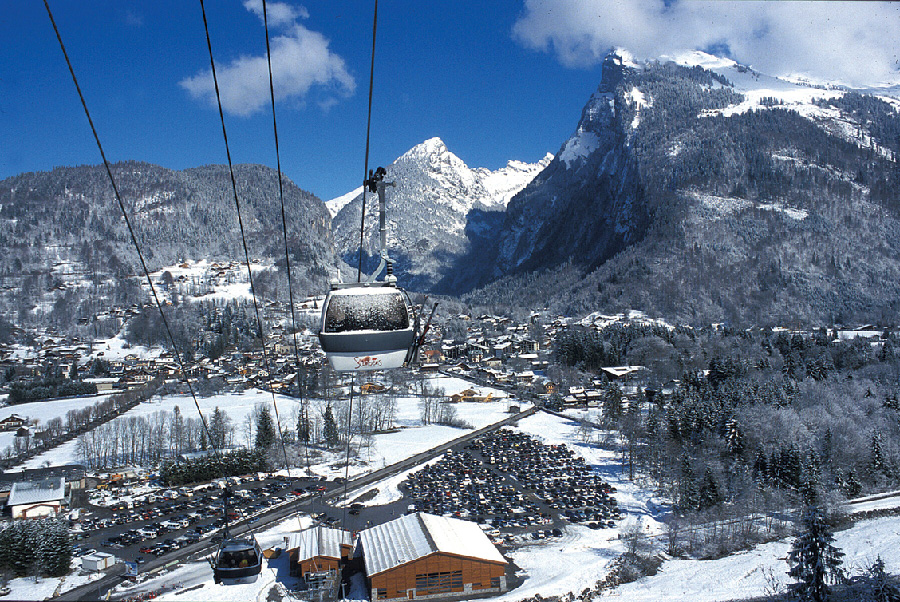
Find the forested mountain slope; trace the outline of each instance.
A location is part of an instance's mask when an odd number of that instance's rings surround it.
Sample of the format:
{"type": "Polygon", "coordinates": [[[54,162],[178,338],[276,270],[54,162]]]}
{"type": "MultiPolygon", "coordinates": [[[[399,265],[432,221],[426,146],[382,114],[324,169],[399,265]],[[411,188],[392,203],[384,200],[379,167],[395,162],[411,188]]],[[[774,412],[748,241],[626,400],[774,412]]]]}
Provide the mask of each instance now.
{"type": "MultiPolygon", "coordinates": [[[[411,290],[466,295],[474,304],[549,307],[569,315],[633,308],[683,323],[776,324],[842,322],[894,322],[900,309],[900,101],[892,97],[782,81],[727,60],[696,53],[677,58],[638,63],[619,51],[604,61],[601,84],[585,106],[575,132],[555,155],[532,164],[512,161],[501,170],[470,169],[436,137],[416,146],[388,166],[388,244],[401,285],[411,290]]],[[[11,321],[65,323],[94,314],[98,307],[144,299],[131,276],[139,274],[136,258],[103,168],[84,166],[16,176],[0,182],[0,292],[11,321]]],[[[151,270],[186,260],[231,260],[243,257],[228,170],[220,165],[179,171],[128,161],[113,168],[151,270]]],[[[285,198],[296,293],[322,292],[339,261],[357,267],[361,196],[349,194],[332,201],[333,221],[324,203],[286,181],[285,198]]],[[[277,176],[269,167],[237,166],[236,177],[251,257],[283,264],[277,176]]],[[[377,264],[377,197],[369,194],[363,250],[365,272],[377,264]]]]}
{"type": "Polygon", "coordinates": [[[812,88],[769,78],[726,60],[715,63],[716,71],[669,61],[638,64],[614,53],[604,63],[602,83],[585,108],[577,129],[545,171],[510,202],[500,229],[488,251],[459,261],[470,285],[491,283],[468,298],[485,302],[548,302],[562,313],[635,308],[683,322],[788,323],[795,321],[875,321],[895,318],[900,307],[900,167],[900,117],[896,100],[839,89],[812,88]]]}
{"type": "MultiPolygon", "coordinates": [[[[134,291],[137,282],[126,277],[143,274],[103,165],[58,168],[48,172],[27,173],[0,181],[0,273],[7,308],[18,308],[17,322],[41,321],[56,312],[60,322],[89,316],[100,306],[145,300],[145,295],[134,291]]],[[[204,166],[179,172],[140,162],[123,162],[111,167],[150,271],[186,260],[230,261],[244,259],[229,172],[227,166],[204,166]]],[[[326,266],[335,265],[329,215],[321,201],[285,179],[285,207],[288,218],[288,242],[298,290],[311,292],[326,287],[326,266]]],[[[284,251],[276,170],[256,165],[237,165],[235,171],[243,222],[251,258],[283,263],[284,251]]]]}

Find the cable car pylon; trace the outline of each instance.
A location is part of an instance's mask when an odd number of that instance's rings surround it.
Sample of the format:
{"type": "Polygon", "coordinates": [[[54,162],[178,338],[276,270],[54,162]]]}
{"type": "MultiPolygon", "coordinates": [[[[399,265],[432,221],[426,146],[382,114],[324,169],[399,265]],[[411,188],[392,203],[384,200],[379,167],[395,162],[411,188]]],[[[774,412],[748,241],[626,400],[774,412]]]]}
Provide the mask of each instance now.
{"type": "Polygon", "coordinates": [[[334,280],[323,304],[319,334],[319,340],[329,362],[336,371],[367,371],[399,368],[406,363],[416,340],[418,328],[418,317],[414,315],[406,292],[397,286],[397,279],[393,272],[393,260],[388,256],[386,229],[386,187],[396,184],[384,181],[386,170],[379,166],[364,183],[365,188],[379,195],[379,265],[365,282],[349,283],[334,280]],[[378,280],[383,271],[384,279],[378,280]]]}

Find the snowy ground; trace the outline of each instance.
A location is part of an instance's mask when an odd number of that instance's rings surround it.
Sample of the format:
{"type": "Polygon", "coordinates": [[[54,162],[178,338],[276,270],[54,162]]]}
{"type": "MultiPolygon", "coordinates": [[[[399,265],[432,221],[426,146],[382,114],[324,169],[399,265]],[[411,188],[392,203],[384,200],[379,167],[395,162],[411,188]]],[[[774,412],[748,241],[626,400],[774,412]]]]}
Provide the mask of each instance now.
{"type": "MultiPolygon", "coordinates": [[[[80,410],[86,407],[100,402],[106,399],[107,395],[81,397],[26,403],[17,405],[0,407],[0,421],[14,414],[29,419],[38,419],[43,424],[56,417],[60,418],[65,422],[66,414],[72,410],[80,410]]],[[[15,431],[0,432],[0,452],[14,445],[15,431]]]]}
{"type": "MultiPolygon", "coordinates": [[[[624,550],[617,534],[624,528],[638,522],[650,533],[658,533],[668,508],[645,489],[628,481],[618,458],[610,451],[582,442],[576,422],[541,413],[522,420],[518,428],[550,444],[567,443],[617,488],[616,497],[626,516],[616,529],[595,531],[578,525],[569,526],[563,537],[524,545],[508,554],[526,579],[521,586],[493,600],[512,602],[537,594],[547,597],[591,587],[606,574],[609,562],[624,550]]],[[[790,538],[760,546],[756,549],[713,561],[667,560],[657,576],[646,578],[608,593],[624,600],[657,601],[666,600],[687,600],[701,602],[742,599],[765,594],[773,581],[787,584],[785,557],[790,546],[790,538]]],[[[836,543],[846,553],[845,566],[850,572],[859,572],[880,554],[889,572],[900,573],[900,559],[895,552],[900,543],[900,518],[884,518],[859,523],[851,529],[838,533],[836,543]]],[[[202,588],[179,595],[178,589],[163,592],[161,599],[247,600],[266,598],[279,571],[275,562],[275,570],[267,568],[256,584],[239,586],[217,586],[212,584],[210,570],[202,564],[184,567],[141,586],[162,591],[164,585],[181,582],[185,588],[202,584],[202,588]]],[[[403,475],[378,483],[379,497],[367,503],[387,503],[396,499],[396,485],[403,475]]],[[[295,519],[260,535],[261,543],[281,541],[281,534],[298,528],[295,519]]],[[[364,594],[353,591],[347,599],[360,600],[364,594]]]]}
{"type": "MultiPolygon", "coordinates": [[[[792,542],[788,539],[762,545],[752,550],[713,561],[667,560],[657,575],[618,588],[617,593],[624,600],[635,602],[655,602],[661,600],[690,600],[699,602],[736,600],[766,595],[770,590],[769,578],[773,578],[782,591],[790,581],[787,573],[788,566],[785,560],[792,542]]],[[[835,534],[835,545],[845,553],[844,568],[850,574],[860,574],[880,555],[885,564],[885,570],[892,574],[900,573],[900,557],[896,552],[900,543],[900,518],[891,517],[861,522],[850,529],[835,534]]]]}
{"type": "Polygon", "coordinates": [[[43,600],[51,598],[57,590],[64,591],[78,587],[100,578],[101,574],[82,574],[75,572],[62,579],[54,578],[43,578],[37,582],[32,578],[20,578],[11,580],[8,585],[11,591],[5,600],[43,600]]]}
{"type": "MultiPolygon", "coordinates": [[[[437,425],[422,425],[417,397],[398,397],[394,423],[399,428],[397,432],[375,435],[371,448],[362,450],[362,458],[367,464],[352,464],[350,471],[351,476],[377,469],[463,435],[467,430],[437,425]]],[[[216,407],[227,413],[235,428],[235,444],[247,444],[245,421],[259,402],[272,408],[273,396],[269,392],[254,390],[238,394],[223,394],[197,399],[205,418],[209,419],[216,407]]],[[[484,387],[474,387],[485,394],[492,391],[500,400],[486,403],[465,402],[454,405],[459,418],[477,428],[496,422],[506,417],[508,403],[501,391],[484,387]]],[[[83,407],[85,403],[96,403],[101,397],[35,403],[0,409],[0,418],[6,415],[1,412],[38,416],[44,421],[58,415],[64,417],[69,409],[83,407]]],[[[193,399],[189,396],[167,396],[154,398],[135,407],[119,419],[135,416],[148,417],[159,411],[173,412],[176,404],[184,416],[197,417],[193,399]]],[[[72,441],[31,459],[24,467],[28,468],[81,462],[77,452],[77,441],[72,441]]],[[[299,400],[277,394],[275,398],[283,427],[287,429],[296,429],[299,400]]],[[[474,386],[470,383],[459,378],[435,376],[429,379],[430,387],[443,389],[448,396],[474,386]]],[[[343,468],[334,468],[333,457],[311,467],[313,473],[325,476],[343,476],[343,468]]],[[[312,400],[312,407],[325,404],[312,400]]]]}

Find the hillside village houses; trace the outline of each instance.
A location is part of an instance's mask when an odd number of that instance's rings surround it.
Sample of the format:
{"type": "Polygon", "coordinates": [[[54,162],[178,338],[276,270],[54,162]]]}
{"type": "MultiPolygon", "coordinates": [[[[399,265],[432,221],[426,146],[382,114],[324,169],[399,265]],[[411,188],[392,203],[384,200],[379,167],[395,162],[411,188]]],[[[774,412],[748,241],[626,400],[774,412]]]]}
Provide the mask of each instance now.
{"type": "MultiPolygon", "coordinates": [[[[51,371],[66,376],[73,374],[95,384],[99,393],[138,387],[154,378],[177,379],[180,371],[176,359],[171,353],[163,352],[149,359],[132,353],[122,358],[105,357],[102,345],[74,338],[46,335],[41,337],[40,346],[32,353],[24,354],[0,347],[0,371],[14,370],[14,379],[36,378],[51,371]],[[90,360],[96,357],[105,359],[108,365],[109,376],[95,377],[89,374],[90,360]]],[[[527,364],[520,372],[519,380],[530,381],[533,377],[527,370],[538,370],[547,365],[535,351],[549,354],[549,340],[538,341],[528,338],[526,325],[513,324],[508,317],[480,316],[467,341],[460,343],[440,339],[438,327],[433,329],[421,352],[422,361],[441,367],[463,363],[486,366],[489,370],[484,375],[500,383],[516,381],[515,374],[506,375],[501,368],[507,362],[516,358],[527,364]],[[504,333],[493,336],[485,334],[487,328],[504,333]]],[[[214,360],[202,358],[185,365],[188,378],[207,379],[221,377],[235,386],[263,386],[277,390],[289,390],[295,371],[295,363],[293,337],[276,324],[267,335],[266,347],[273,365],[272,374],[266,373],[262,351],[239,351],[233,347],[214,360]]],[[[301,361],[314,366],[322,362],[323,357],[312,332],[306,331],[296,338],[301,361]]],[[[266,310],[277,319],[286,316],[287,308],[271,306],[266,310]]],[[[121,311],[124,321],[140,312],[140,308],[134,307],[121,311]]],[[[310,309],[316,306],[316,299],[310,298],[301,305],[310,309]]]]}
{"type": "MultiPolygon", "coordinates": [[[[537,314],[532,315],[527,324],[520,324],[508,317],[485,314],[474,318],[467,315],[453,316],[456,321],[465,325],[465,340],[446,338],[441,324],[435,324],[420,351],[420,371],[442,371],[471,378],[486,385],[526,392],[542,397],[558,392],[564,396],[567,405],[593,407],[600,402],[604,381],[617,381],[626,396],[635,397],[647,384],[647,371],[639,366],[604,367],[600,377],[580,390],[561,390],[544,374],[552,354],[552,341],[558,331],[574,323],[573,319],[561,317],[539,323],[537,314]]],[[[178,363],[171,352],[163,351],[152,357],[142,357],[136,353],[118,357],[104,356],[103,344],[72,337],[67,338],[49,331],[35,335],[36,345],[30,352],[0,344],[0,376],[13,381],[26,381],[51,373],[70,376],[95,384],[99,393],[138,388],[156,377],[177,384],[181,377],[178,363]],[[109,374],[98,376],[89,374],[92,358],[105,359],[109,374]]],[[[199,356],[185,365],[186,378],[202,381],[220,380],[216,387],[234,390],[255,387],[291,394],[296,388],[297,360],[294,354],[294,338],[283,326],[290,313],[286,304],[269,304],[264,307],[266,322],[273,325],[266,336],[269,371],[261,350],[242,351],[230,346],[216,359],[199,356]]],[[[325,358],[313,332],[306,330],[296,336],[300,362],[313,370],[321,369],[325,358]]],[[[601,329],[613,323],[662,324],[646,318],[638,312],[613,316],[594,314],[578,322],[584,327],[601,329]]],[[[833,341],[865,337],[874,347],[882,344],[881,330],[865,325],[858,329],[829,329],[826,333],[833,341]]],[[[0,429],[19,429],[28,426],[29,416],[10,416],[0,424],[0,429]]],[[[321,310],[321,298],[311,297],[298,304],[302,311],[314,316],[321,310]]],[[[110,314],[122,317],[123,324],[146,308],[133,307],[110,310],[110,314]]],[[[662,383],[663,393],[676,387],[678,382],[662,383]]],[[[787,331],[807,338],[819,333],[787,331]]],[[[11,384],[0,378],[0,393],[11,384]]],[[[40,439],[38,430],[31,434],[35,443],[40,439]]],[[[216,278],[226,278],[229,267],[216,278]]]]}

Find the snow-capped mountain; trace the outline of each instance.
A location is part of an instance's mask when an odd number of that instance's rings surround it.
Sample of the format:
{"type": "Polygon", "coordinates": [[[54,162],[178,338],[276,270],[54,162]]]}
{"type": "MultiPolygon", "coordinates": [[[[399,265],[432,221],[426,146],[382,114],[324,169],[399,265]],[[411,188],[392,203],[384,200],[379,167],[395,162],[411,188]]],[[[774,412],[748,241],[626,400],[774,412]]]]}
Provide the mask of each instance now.
{"type": "MultiPolygon", "coordinates": [[[[404,285],[413,288],[431,290],[440,277],[453,269],[454,260],[471,249],[472,238],[478,236],[480,216],[486,213],[503,211],[511,198],[529,183],[553,158],[549,154],[536,164],[510,160],[506,167],[493,171],[483,168],[470,168],[438,138],[431,138],[407,151],[387,168],[386,180],[396,185],[387,189],[388,216],[387,237],[391,257],[396,260],[395,270],[404,285]]],[[[325,203],[334,214],[333,227],[338,253],[351,265],[356,266],[359,236],[359,217],[362,198],[361,189],[325,203]]],[[[377,256],[377,196],[368,193],[366,205],[366,242],[364,252],[368,258],[377,256]]],[[[376,262],[372,260],[364,263],[370,270],[376,262]]]]}
{"type": "Polygon", "coordinates": [[[476,296],[491,303],[520,300],[535,289],[566,313],[635,308],[682,321],[702,320],[767,323],[803,318],[819,320],[876,320],[900,298],[900,165],[900,100],[885,94],[865,94],[838,86],[774,78],[730,60],[696,52],[642,63],[621,52],[610,54],[603,63],[601,84],[586,105],[576,129],[544,171],[510,202],[488,245],[458,263],[463,271],[453,277],[460,290],[500,280],[476,296]]]}

